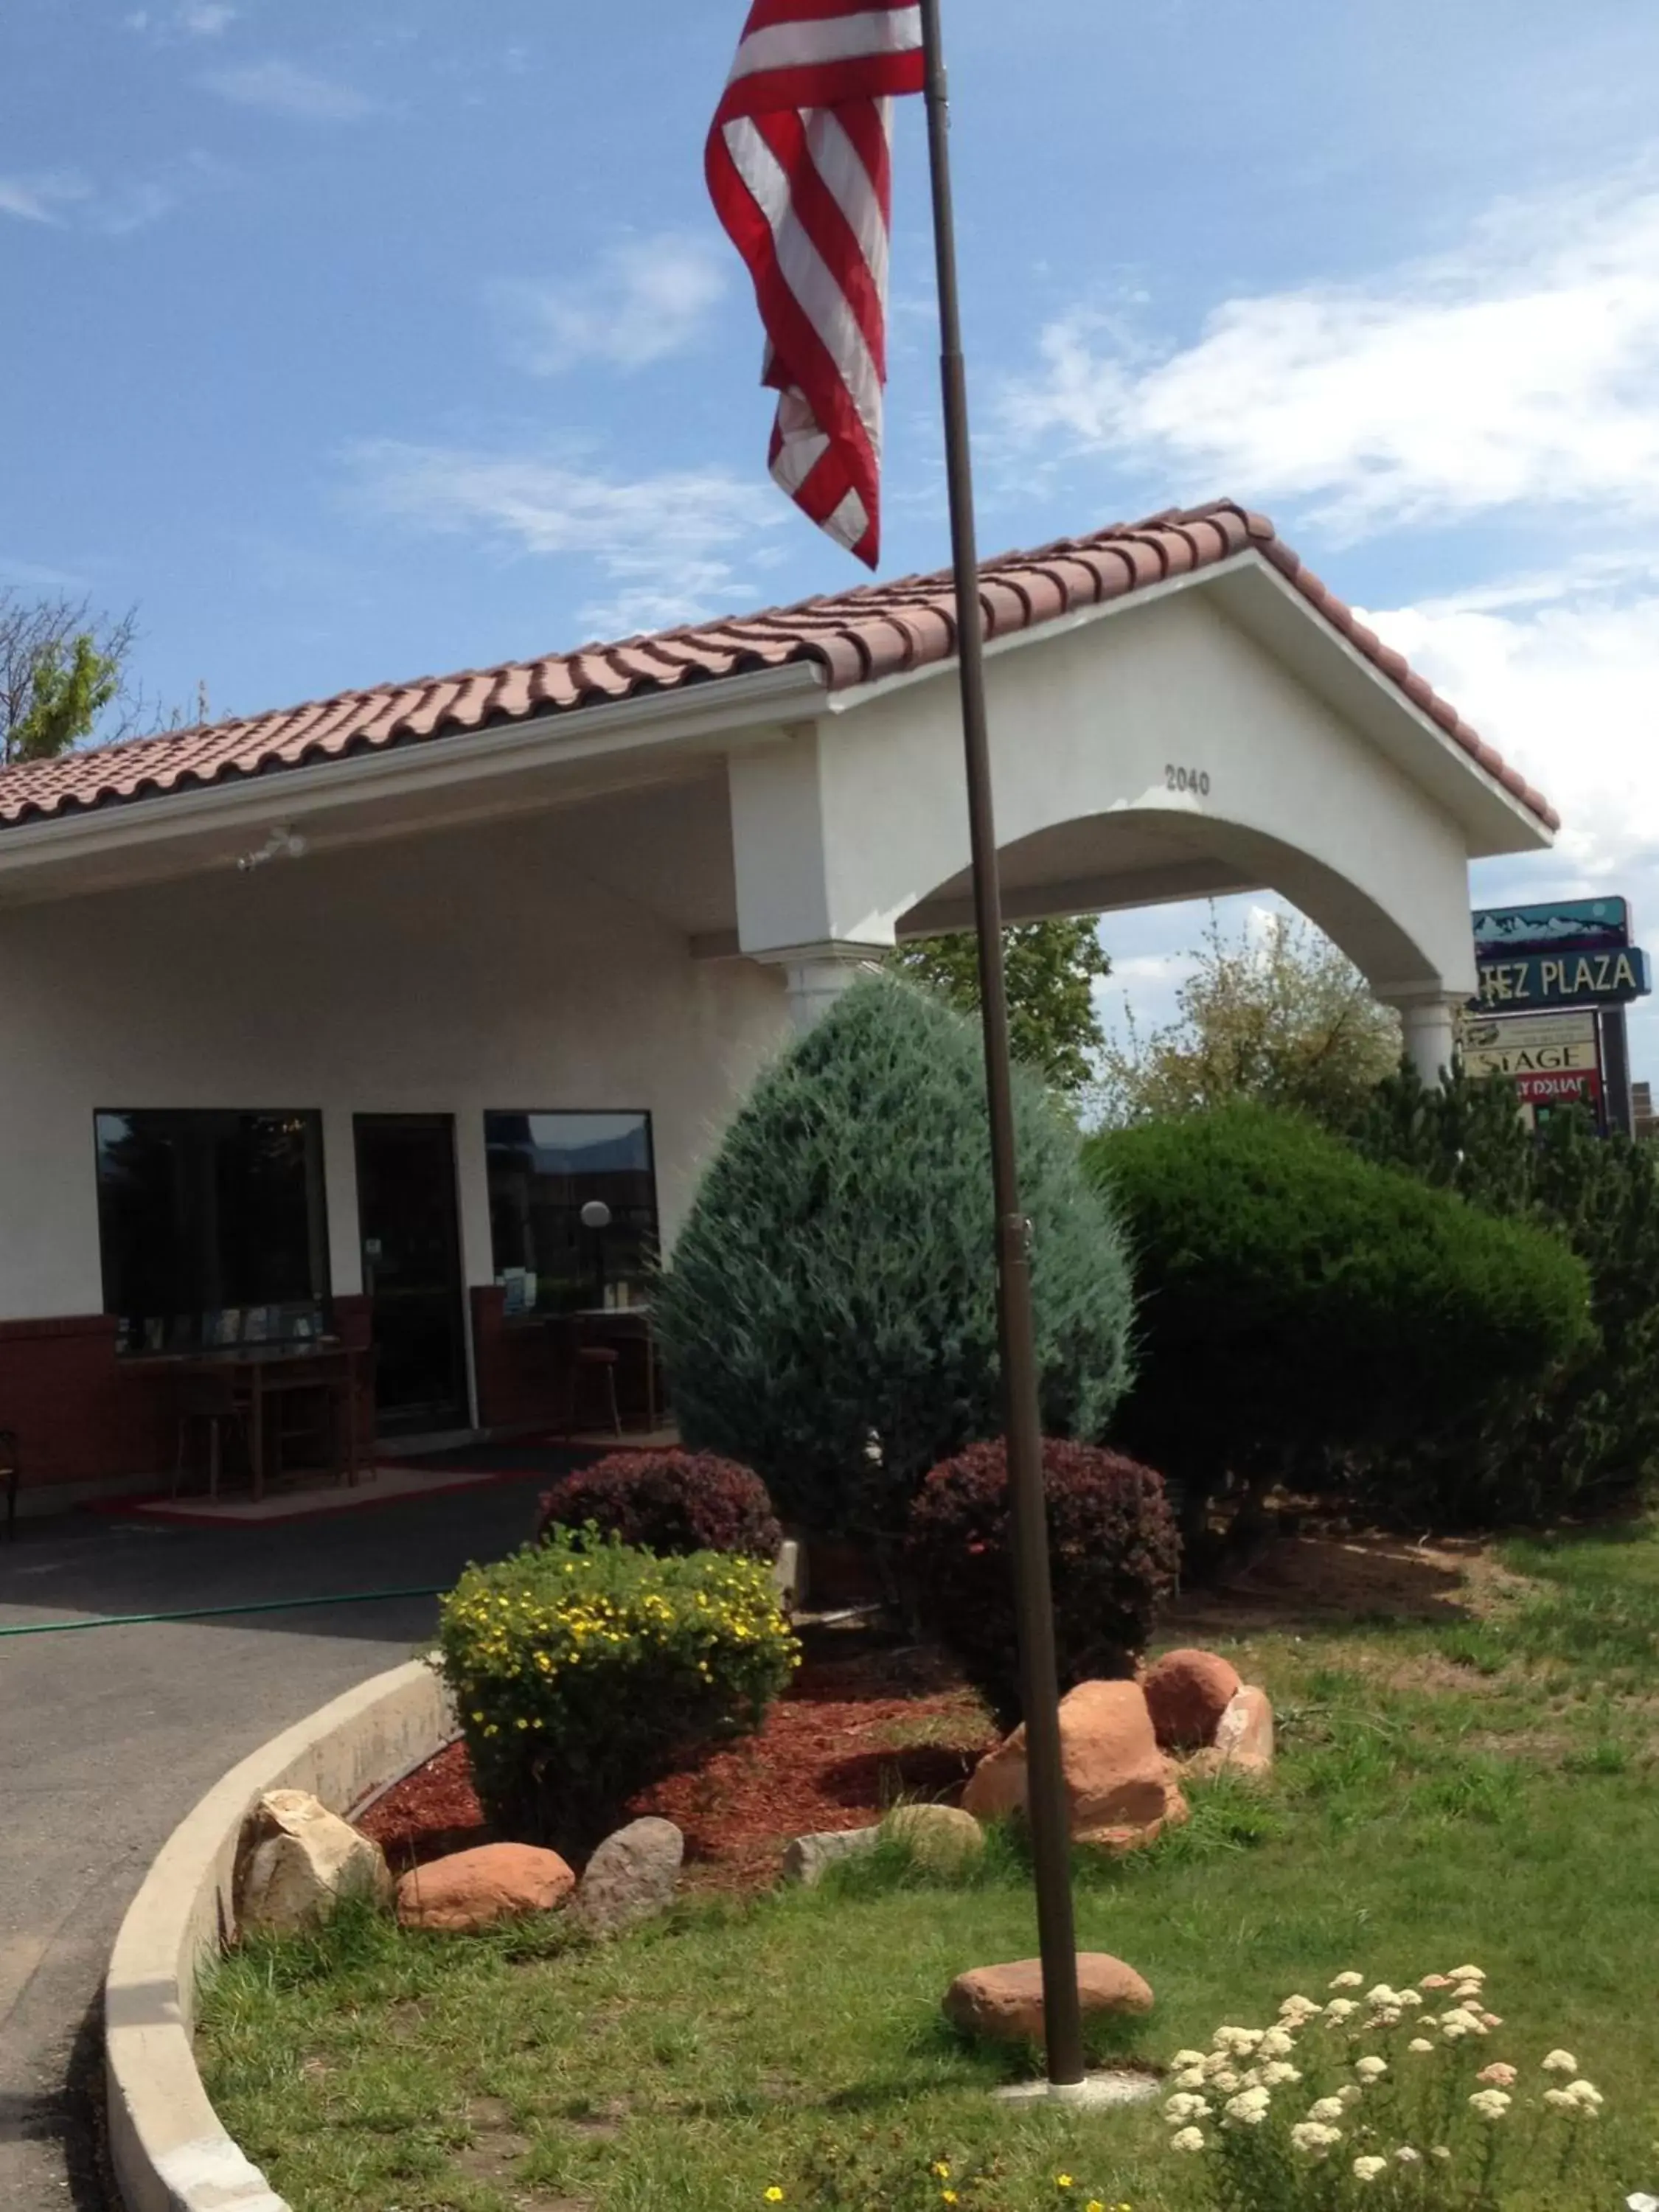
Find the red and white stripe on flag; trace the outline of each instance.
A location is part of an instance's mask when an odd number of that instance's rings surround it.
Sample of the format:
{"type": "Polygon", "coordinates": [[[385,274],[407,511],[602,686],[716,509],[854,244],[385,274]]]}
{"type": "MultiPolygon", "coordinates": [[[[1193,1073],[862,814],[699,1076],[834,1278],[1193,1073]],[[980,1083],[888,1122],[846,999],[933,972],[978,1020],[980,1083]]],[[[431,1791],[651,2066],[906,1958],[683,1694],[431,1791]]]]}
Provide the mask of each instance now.
{"type": "Polygon", "coordinates": [[[890,185],[891,97],[925,88],[921,8],[912,0],[755,0],[706,146],[706,174],[717,215],[750,269],[768,341],[762,381],[780,392],[769,461],[774,477],[814,521],[873,568],[878,560],[890,185]]]}

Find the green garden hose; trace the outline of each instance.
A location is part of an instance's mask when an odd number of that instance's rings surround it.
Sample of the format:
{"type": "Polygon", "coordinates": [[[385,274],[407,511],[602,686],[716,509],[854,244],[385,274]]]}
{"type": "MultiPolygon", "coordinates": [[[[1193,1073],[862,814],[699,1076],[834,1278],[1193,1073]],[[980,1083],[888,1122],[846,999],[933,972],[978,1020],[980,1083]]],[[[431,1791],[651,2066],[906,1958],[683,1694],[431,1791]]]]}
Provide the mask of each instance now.
{"type": "Polygon", "coordinates": [[[200,1607],[179,1610],[0,1626],[0,1638],[117,1626],[159,1624],[194,1620],[262,1613],[299,1608],[432,1596],[444,1594],[447,1585],[427,1588],[374,1590],[226,1605],[200,1607]]]}

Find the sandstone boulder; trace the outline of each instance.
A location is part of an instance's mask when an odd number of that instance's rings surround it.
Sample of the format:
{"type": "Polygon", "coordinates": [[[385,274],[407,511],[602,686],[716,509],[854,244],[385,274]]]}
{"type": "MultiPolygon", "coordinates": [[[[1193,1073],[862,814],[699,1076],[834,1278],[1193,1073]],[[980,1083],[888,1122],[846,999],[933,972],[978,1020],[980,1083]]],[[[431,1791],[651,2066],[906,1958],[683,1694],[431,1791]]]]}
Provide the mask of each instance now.
{"type": "Polygon", "coordinates": [[[809,1887],[816,1886],[832,1863],[873,1849],[881,1833],[878,1826],[868,1826],[845,1831],[813,1832],[793,1838],[785,1851],[782,1871],[785,1879],[809,1887]]]}
{"type": "Polygon", "coordinates": [[[1263,1778],[1272,1771],[1274,1754],[1274,1723],[1272,1705],[1266,1692],[1256,1686],[1243,1686],[1230,1702],[1218,1723],[1213,1742],[1187,1762],[1185,1771],[1197,1777],[1208,1777],[1224,1771],[1244,1779],[1263,1778]]]}
{"type": "Polygon", "coordinates": [[[392,1898],[392,1879],[381,1849],[306,1791],[283,1788],[261,1796],[245,1834],[238,1897],[238,1923],[243,1932],[258,1929],[285,1935],[318,1927],[343,1898],[356,1896],[385,1905],[392,1898]]]}
{"type": "Polygon", "coordinates": [[[1165,1655],[1146,1671],[1141,1681],[1158,1745],[1166,1750],[1191,1751],[1212,1743],[1223,1714],[1241,1686],[1241,1678],[1230,1662],[1220,1656],[1200,1650],[1181,1649],[1165,1655]]]}
{"type": "MultiPolygon", "coordinates": [[[[958,1976],[945,1994],[942,2008],[948,2020],[962,2032],[993,2040],[1042,2042],[1044,2036],[1041,1960],[1033,1959],[1009,1964],[980,1968],[958,1976]]],[[[1079,1953],[1077,1961],[1080,2002],[1085,2020],[1105,2014],[1145,2014],[1155,2002],[1152,1988],[1135,1970],[1108,1954],[1079,1953]]]]}
{"type": "Polygon", "coordinates": [[[982,1853],[985,1844],[984,1830],[971,1814],[957,1808],[932,1802],[902,1805],[888,1816],[883,1826],[884,1833],[905,1844],[917,1864],[934,1872],[955,1872],[982,1853]]]}
{"type": "MultiPolygon", "coordinates": [[[[1188,1812],[1169,1761],[1159,1749],[1142,1686],[1135,1681],[1112,1680],[1080,1683],[1060,1701],[1060,1714],[1063,1772],[1073,1838],[1115,1850],[1133,1848],[1153,1841],[1165,1823],[1186,1820],[1188,1812]]],[[[1025,1808],[1027,1795],[1025,1732],[1023,1725],[981,1759],[963,1794],[963,1808],[978,1820],[989,1820],[1025,1808]]]]}
{"type": "Polygon", "coordinates": [[[571,1910],[591,1934],[614,1935],[662,1913],[672,1901],[677,1889],[684,1854],[684,1838],[678,1827],[662,1819],[649,1817],[635,1820],[606,1838],[593,1852],[584,1871],[571,1910]]]}
{"type": "Polygon", "coordinates": [[[520,1844],[497,1843],[464,1850],[410,1869],[397,1883],[397,1914],[404,1926],[448,1932],[471,1932],[504,1918],[555,1910],[575,1887],[575,1875],[562,1857],[551,1850],[520,1844]]]}

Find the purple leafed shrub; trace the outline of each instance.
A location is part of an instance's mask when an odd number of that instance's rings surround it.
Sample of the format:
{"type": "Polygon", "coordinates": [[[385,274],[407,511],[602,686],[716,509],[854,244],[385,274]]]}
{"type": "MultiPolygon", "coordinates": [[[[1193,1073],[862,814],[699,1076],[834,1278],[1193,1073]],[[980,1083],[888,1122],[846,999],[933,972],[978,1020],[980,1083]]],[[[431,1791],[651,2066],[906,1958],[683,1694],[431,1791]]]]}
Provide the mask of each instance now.
{"type": "Polygon", "coordinates": [[[544,1541],[556,1524],[575,1529],[591,1522],[623,1542],[665,1556],[708,1551],[773,1559],[782,1537],[766,1488],[751,1469],[714,1454],[670,1450],[617,1452],[564,1477],[541,1497],[537,1538],[544,1541]]]}
{"type": "MultiPolygon", "coordinates": [[[[1158,1606],[1173,1593],[1181,1557],[1176,1524],[1158,1474],[1112,1450],[1051,1438],[1042,1442],[1043,1468],[1060,1684],[1062,1692],[1085,1680],[1127,1676],[1149,1640],[1158,1606]]],[[[933,1468],[911,1507],[905,1558],[924,1616],[1006,1725],[1020,1711],[1008,1481],[1004,1443],[977,1443],[933,1468]]]]}

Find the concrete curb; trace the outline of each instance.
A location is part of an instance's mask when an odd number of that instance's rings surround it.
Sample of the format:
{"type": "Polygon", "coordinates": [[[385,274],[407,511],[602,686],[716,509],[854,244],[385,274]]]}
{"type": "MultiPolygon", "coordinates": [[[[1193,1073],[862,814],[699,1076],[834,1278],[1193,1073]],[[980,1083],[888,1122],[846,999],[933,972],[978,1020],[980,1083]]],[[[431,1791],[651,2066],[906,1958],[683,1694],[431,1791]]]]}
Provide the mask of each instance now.
{"type": "Polygon", "coordinates": [[[376,1675],[269,1741],[222,1777],[176,1828],[153,1863],[117,1935],[105,1984],[106,2067],[111,2160],[127,2212],[289,2212],[287,2206],[222,2128],[201,2082],[192,2051],[198,1978],[233,1929],[232,1882],[237,1844],[245,1819],[262,1792],[283,1786],[307,1790],[342,1813],[425,1760],[457,1732],[447,1694],[433,1668],[418,1660],[376,1675]]]}

